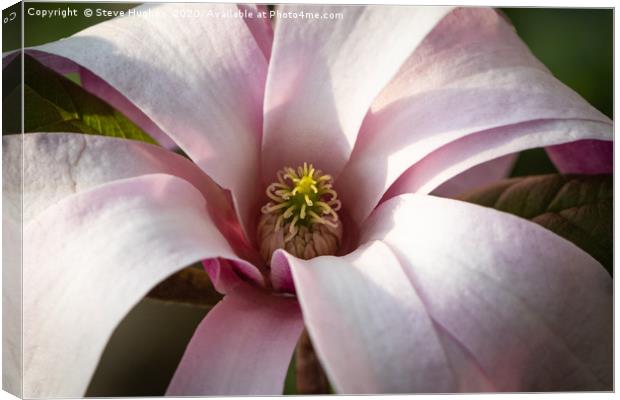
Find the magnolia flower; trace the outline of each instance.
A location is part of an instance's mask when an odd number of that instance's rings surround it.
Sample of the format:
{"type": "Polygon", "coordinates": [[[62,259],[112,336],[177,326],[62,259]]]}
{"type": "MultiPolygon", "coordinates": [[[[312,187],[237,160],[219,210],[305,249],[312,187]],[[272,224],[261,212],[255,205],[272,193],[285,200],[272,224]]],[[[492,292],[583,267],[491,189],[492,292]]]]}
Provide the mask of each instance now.
{"type": "MultiPolygon", "coordinates": [[[[612,122],[557,80],[535,59],[503,16],[488,8],[456,9],[433,7],[281,6],[282,13],[312,12],[322,18],[280,18],[273,28],[265,18],[234,18],[236,9],[255,12],[262,9],[253,6],[161,4],[140,6],[137,13],[98,24],[66,39],[29,50],[38,59],[61,72],[80,70],[83,86],[121,110],[164,145],[178,144],[193,162],[162,147],[126,140],[68,133],[29,134],[4,138],[6,229],[19,228],[20,158],[23,149],[23,357],[9,353],[7,367],[23,368],[24,397],[82,397],[108,339],[119,321],[155,284],[184,267],[201,260],[223,298],[200,323],[167,390],[170,395],[280,394],[291,355],[305,325],[334,389],[339,393],[427,392],[610,389],[612,384],[612,279],[599,263],[573,244],[531,222],[498,211],[428,194],[442,185],[445,194],[452,184],[485,182],[500,177],[506,170],[505,156],[528,148],[545,147],[562,172],[611,173],[612,122]]],[[[9,332],[18,352],[19,327],[9,332]]],[[[8,376],[8,384],[16,385],[20,377],[8,376]]],[[[20,252],[9,254],[16,263],[20,252]]]]}

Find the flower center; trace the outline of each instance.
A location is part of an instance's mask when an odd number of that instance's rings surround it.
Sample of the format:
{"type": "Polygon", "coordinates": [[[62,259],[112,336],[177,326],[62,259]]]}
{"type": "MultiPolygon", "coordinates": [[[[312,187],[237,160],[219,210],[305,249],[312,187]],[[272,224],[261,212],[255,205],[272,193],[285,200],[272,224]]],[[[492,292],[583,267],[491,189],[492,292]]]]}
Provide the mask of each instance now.
{"type": "Polygon", "coordinates": [[[342,227],[337,212],[342,207],[332,186],[333,182],[332,177],[316,169],[310,164],[305,163],[296,170],[287,166],[276,173],[277,181],[269,185],[266,189],[266,194],[271,200],[261,208],[261,214],[257,231],[261,255],[269,263],[274,250],[281,248],[300,258],[307,259],[322,255],[332,255],[339,249],[342,233],[342,227]]]}

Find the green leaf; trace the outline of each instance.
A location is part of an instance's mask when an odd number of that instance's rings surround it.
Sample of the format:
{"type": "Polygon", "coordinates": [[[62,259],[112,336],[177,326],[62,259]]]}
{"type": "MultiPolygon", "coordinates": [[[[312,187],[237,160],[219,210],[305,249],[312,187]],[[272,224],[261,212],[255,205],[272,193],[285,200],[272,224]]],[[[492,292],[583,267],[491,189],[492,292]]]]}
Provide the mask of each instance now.
{"type": "Polygon", "coordinates": [[[24,132],[73,132],[131,139],[156,144],[156,141],[134,124],[121,113],[71,80],[46,67],[31,57],[26,55],[24,59],[24,132]]]}
{"type": "Polygon", "coordinates": [[[596,259],[613,275],[613,175],[598,175],[594,176],[553,174],[538,176],[513,178],[458,196],[461,200],[493,208],[525,218],[546,228],[575,244],[596,259]]]}

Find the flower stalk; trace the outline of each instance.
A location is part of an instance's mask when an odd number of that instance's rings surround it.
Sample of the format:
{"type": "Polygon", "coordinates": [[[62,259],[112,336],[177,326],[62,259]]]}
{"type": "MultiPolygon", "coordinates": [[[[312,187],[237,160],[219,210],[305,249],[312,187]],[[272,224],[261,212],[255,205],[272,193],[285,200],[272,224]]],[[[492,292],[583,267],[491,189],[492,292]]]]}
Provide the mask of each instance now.
{"type": "Polygon", "coordinates": [[[298,394],[330,394],[331,392],[329,383],[327,377],[315,351],[307,331],[305,328],[297,345],[295,354],[296,370],[296,385],[298,394]]]}

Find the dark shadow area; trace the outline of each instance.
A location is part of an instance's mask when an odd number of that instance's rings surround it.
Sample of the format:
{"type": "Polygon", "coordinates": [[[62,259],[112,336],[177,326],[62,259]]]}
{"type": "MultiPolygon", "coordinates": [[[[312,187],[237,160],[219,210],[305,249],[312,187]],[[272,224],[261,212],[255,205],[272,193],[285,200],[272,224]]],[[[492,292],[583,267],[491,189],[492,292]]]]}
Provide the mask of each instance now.
{"type": "Polygon", "coordinates": [[[2,97],[2,134],[13,134],[22,132],[22,121],[23,117],[22,102],[22,89],[21,80],[22,60],[21,56],[15,56],[3,70],[2,77],[3,90],[2,97]]]}
{"type": "Polygon", "coordinates": [[[206,314],[207,308],[171,303],[148,299],[144,299],[132,309],[115,330],[103,353],[102,357],[86,392],[86,397],[137,396],[163,396],[190,339],[199,323],[206,314]]]}
{"type": "Polygon", "coordinates": [[[22,3],[20,2],[8,7],[2,11],[2,16],[3,22],[2,29],[3,33],[2,42],[2,52],[5,53],[12,50],[19,49],[21,46],[22,16],[21,10],[22,8],[22,3]]]}
{"type": "Polygon", "coordinates": [[[519,155],[509,176],[514,177],[543,174],[558,173],[557,169],[550,159],[545,150],[541,148],[523,150],[519,155]]]}

